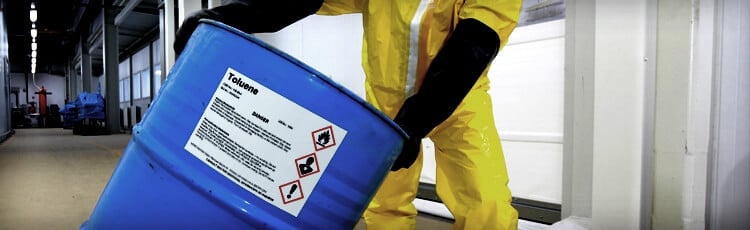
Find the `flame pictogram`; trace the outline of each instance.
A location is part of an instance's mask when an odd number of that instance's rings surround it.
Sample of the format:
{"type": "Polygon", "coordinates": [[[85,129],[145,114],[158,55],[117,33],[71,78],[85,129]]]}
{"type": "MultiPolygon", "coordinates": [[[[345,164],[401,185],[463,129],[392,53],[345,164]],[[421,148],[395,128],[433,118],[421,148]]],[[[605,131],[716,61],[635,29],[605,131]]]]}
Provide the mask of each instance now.
{"type": "Polygon", "coordinates": [[[312,132],[312,136],[311,136],[315,151],[319,151],[336,145],[337,139],[336,141],[336,136],[332,126],[328,126],[317,130],[312,132]]]}
{"type": "Polygon", "coordinates": [[[318,135],[316,143],[321,146],[325,147],[330,141],[330,132],[327,130],[318,135]]]}

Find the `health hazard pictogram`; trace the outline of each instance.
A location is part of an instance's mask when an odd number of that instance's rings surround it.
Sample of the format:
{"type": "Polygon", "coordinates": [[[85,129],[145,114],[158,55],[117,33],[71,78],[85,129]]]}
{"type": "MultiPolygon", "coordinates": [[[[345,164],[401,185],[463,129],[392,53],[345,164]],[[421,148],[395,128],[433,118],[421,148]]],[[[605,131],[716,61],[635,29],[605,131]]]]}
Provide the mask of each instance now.
{"type": "Polygon", "coordinates": [[[304,198],[304,194],[302,190],[301,184],[299,180],[296,180],[279,186],[279,190],[284,204],[287,204],[304,198]]]}
{"type": "Polygon", "coordinates": [[[295,162],[299,177],[302,178],[320,172],[316,153],[312,153],[307,155],[306,155],[296,159],[295,162]]]}
{"type": "Polygon", "coordinates": [[[316,152],[336,145],[336,142],[332,126],[328,126],[326,127],[312,132],[312,137],[316,152]]]}

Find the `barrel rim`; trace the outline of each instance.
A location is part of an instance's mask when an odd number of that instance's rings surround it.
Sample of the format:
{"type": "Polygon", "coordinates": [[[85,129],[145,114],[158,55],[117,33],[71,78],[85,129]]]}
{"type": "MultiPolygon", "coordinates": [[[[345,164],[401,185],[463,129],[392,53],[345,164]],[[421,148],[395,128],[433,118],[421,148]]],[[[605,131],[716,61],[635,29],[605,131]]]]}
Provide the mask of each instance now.
{"type": "Polygon", "coordinates": [[[210,25],[233,33],[274,53],[296,65],[312,73],[316,77],[322,80],[332,86],[336,89],[357,102],[372,112],[382,120],[383,120],[398,132],[402,137],[407,138],[410,136],[397,124],[385,114],[349,90],[344,87],[313,68],[295,58],[294,57],[247,33],[218,21],[209,19],[200,19],[199,23],[210,25]]]}

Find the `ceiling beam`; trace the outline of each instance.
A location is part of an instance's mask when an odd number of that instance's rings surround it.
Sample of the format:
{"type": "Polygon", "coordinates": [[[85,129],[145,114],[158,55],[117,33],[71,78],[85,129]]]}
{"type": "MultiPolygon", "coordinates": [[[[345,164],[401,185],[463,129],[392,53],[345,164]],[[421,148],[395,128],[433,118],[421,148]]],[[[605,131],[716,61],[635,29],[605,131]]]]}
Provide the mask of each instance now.
{"type": "Polygon", "coordinates": [[[123,7],[121,11],[119,12],[115,18],[115,24],[116,26],[120,26],[123,21],[132,13],[134,8],[135,8],[140,4],[142,0],[133,0],[129,1],[125,1],[125,6],[119,5],[123,7]]]}
{"type": "Polygon", "coordinates": [[[70,30],[75,31],[77,30],[80,23],[83,18],[88,7],[88,0],[81,0],[81,4],[77,6],[77,12],[74,21],[70,30]]]}

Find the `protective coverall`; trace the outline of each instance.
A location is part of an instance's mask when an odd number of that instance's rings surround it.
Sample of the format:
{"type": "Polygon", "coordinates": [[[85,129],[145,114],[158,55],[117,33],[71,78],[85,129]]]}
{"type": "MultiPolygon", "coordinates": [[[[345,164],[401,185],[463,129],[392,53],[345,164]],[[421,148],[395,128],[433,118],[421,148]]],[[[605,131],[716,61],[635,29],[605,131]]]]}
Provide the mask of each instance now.
{"type": "MultiPolygon", "coordinates": [[[[389,116],[395,117],[405,100],[418,89],[430,64],[460,19],[474,18],[494,29],[500,37],[503,46],[516,25],[521,1],[451,0],[447,1],[433,0],[412,1],[396,0],[385,1],[349,0],[326,0],[317,14],[339,14],[357,12],[363,12],[364,32],[363,65],[366,75],[366,92],[367,100],[389,116]]],[[[456,219],[454,228],[480,229],[515,229],[517,222],[517,211],[510,205],[511,195],[507,186],[508,180],[503,154],[493,118],[490,98],[487,93],[489,82],[485,70],[476,83],[450,117],[433,129],[428,135],[435,144],[437,171],[436,185],[438,195],[456,219]]],[[[365,212],[365,219],[368,229],[414,229],[417,211],[412,203],[416,194],[422,166],[421,152],[418,159],[410,168],[390,173],[365,212]]]]}
{"type": "Polygon", "coordinates": [[[508,178],[501,146],[493,118],[487,74],[488,64],[507,40],[516,25],[522,0],[322,0],[300,1],[280,1],[244,0],[233,6],[221,7],[202,11],[187,19],[178,33],[175,50],[179,53],[187,39],[181,40],[191,33],[200,18],[209,18],[221,21],[249,33],[276,31],[314,12],[325,15],[362,13],[364,30],[363,53],[363,65],[366,76],[366,100],[395,120],[411,137],[399,158],[370,204],[364,215],[368,229],[415,229],[417,211],[412,203],[416,196],[422,165],[422,152],[417,150],[422,137],[430,137],[435,144],[435,157],[437,165],[437,194],[455,217],[455,229],[516,229],[518,212],[511,206],[511,194],[507,185],[508,178]],[[289,8],[287,14],[279,15],[273,9],[289,8]]]}

